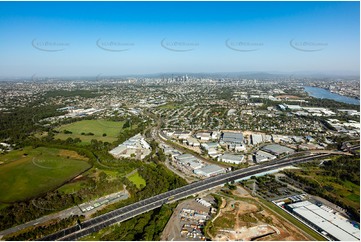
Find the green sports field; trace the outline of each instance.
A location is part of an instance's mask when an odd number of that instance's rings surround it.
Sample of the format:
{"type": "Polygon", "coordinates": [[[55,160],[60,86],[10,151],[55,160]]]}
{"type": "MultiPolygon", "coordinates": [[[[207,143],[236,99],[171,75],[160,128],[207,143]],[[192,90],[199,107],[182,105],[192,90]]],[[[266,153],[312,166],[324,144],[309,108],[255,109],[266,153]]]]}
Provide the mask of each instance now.
{"type": "Polygon", "coordinates": [[[27,147],[22,150],[13,151],[8,154],[0,156],[0,161],[5,163],[0,166],[0,202],[6,202],[4,203],[19,201],[34,197],[50,190],[54,189],[66,181],[73,178],[83,171],[90,167],[90,165],[87,161],[87,158],[80,156],[76,152],[68,150],[41,147],[34,149],[27,147]]]}
{"type": "Polygon", "coordinates": [[[60,133],[55,135],[55,139],[60,139],[65,140],[70,137],[74,139],[77,138],[81,139],[83,144],[89,144],[92,139],[101,140],[99,141],[107,142],[111,143],[117,140],[117,137],[121,131],[124,124],[124,122],[119,122],[103,120],[83,120],[76,122],[72,123],[63,125],[57,129],[60,133]],[[64,130],[72,132],[72,134],[63,134],[64,130]],[[91,133],[95,135],[81,135],[81,133],[91,133]],[[104,133],[107,136],[103,136],[104,133]]]}

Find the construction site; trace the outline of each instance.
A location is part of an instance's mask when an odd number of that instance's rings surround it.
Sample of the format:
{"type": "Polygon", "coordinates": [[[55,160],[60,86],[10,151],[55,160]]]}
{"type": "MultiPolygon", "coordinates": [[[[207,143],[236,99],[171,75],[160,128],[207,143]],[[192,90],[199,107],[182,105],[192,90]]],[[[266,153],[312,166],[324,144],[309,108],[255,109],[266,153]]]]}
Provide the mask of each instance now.
{"type": "Polygon", "coordinates": [[[237,189],[228,195],[220,193],[216,195],[221,195],[222,203],[216,216],[210,220],[209,224],[206,228],[205,234],[207,234],[211,240],[222,241],[233,240],[231,241],[242,240],[248,241],[255,240],[264,240],[269,241],[274,240],[278,241],[283,240],[298,241],[311,240],[306,236],[297,228],[295,226],[273,212],[258,200],[260,198],[253,197],[245,190],[241,187],[237,185],[237,189]]]}

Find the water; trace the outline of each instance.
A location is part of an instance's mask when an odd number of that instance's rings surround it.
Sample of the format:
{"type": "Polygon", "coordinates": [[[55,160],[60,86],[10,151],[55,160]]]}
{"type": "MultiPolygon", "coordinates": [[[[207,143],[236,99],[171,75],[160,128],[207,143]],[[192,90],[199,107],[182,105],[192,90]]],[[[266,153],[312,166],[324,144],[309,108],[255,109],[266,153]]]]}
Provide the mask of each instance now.
{"type": "Polygon", "coordinates": [[[307,93],[311,96],[316,98],[325,99],[323,98],[330,99],[340,102],[357,105],[360,105],[360,100],[353,98],[348,97],[333,93],[325,89],[316,87],[305,86],[304,88],[307,93]]]}

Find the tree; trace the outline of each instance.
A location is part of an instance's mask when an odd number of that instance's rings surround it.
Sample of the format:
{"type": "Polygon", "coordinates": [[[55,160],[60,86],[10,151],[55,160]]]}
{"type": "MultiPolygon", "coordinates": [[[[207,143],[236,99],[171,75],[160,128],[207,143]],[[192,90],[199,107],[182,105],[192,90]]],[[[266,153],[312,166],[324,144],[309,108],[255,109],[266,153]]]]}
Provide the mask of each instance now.
{"type": "Polygon", "coordinates": [[[130,120],[129,119],[124,123],[123,128],[124,129],[131,127],[130,126],[130,120]]]}

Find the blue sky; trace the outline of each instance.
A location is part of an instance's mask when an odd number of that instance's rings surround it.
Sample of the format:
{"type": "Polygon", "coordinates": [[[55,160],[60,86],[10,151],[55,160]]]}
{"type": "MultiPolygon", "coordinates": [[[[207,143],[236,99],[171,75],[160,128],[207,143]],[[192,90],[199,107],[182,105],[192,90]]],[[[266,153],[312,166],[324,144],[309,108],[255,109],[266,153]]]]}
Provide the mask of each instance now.
{"type": "Polygon", "coordinates": [[[359,74],[360,61],[360,43],[359,2],[0,2],[0,76],[44,76],[103,75],[116,75],[141,74],[167,72],[228,72],[251,71],[286,72],[304,72],[359,74]]]}

